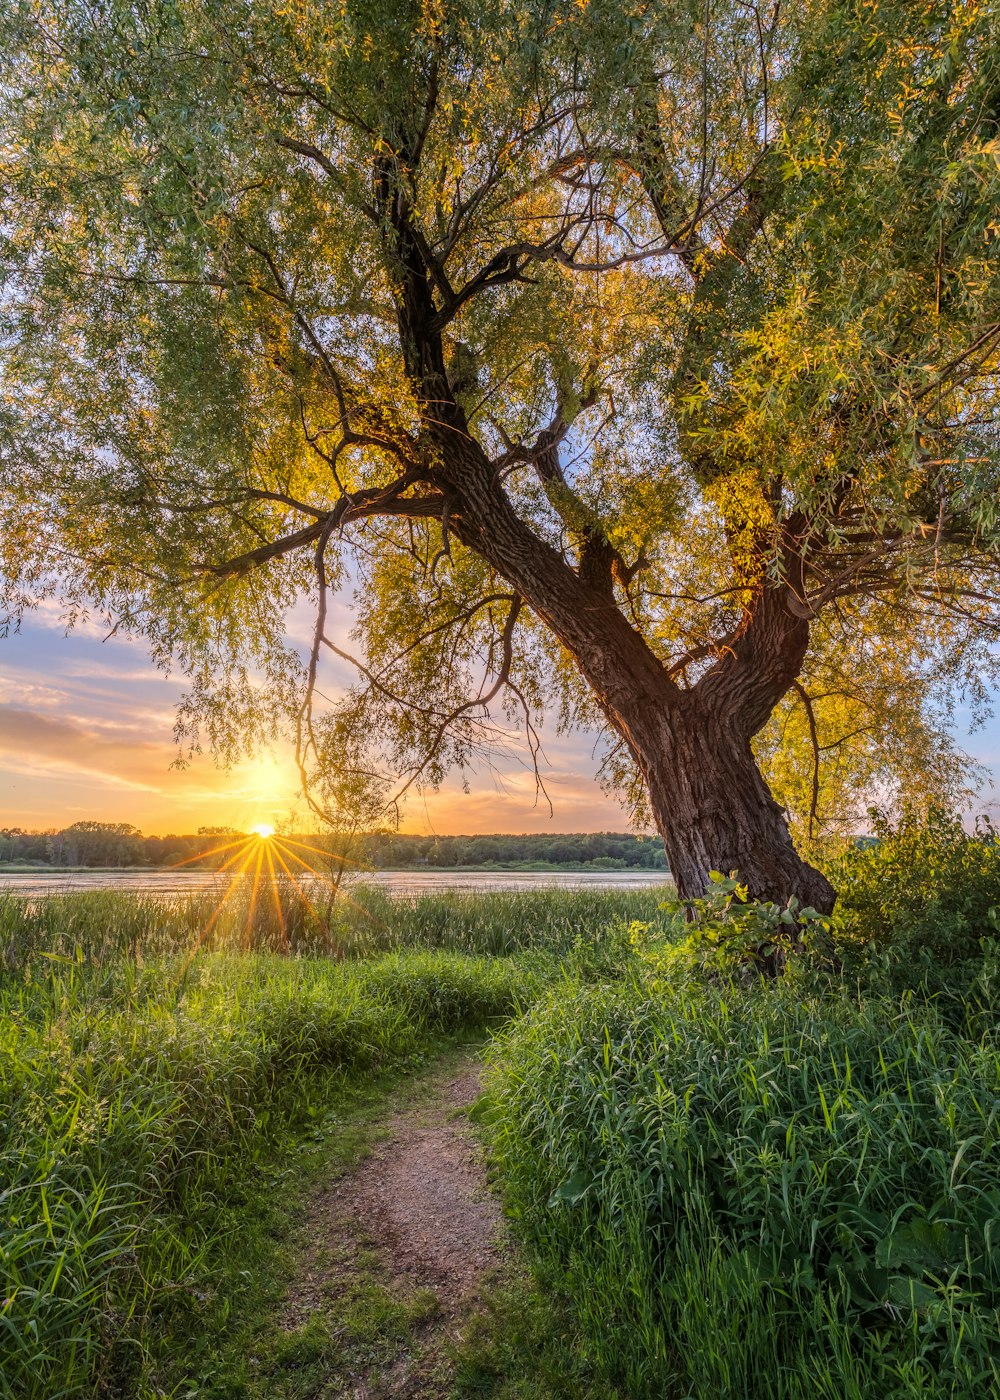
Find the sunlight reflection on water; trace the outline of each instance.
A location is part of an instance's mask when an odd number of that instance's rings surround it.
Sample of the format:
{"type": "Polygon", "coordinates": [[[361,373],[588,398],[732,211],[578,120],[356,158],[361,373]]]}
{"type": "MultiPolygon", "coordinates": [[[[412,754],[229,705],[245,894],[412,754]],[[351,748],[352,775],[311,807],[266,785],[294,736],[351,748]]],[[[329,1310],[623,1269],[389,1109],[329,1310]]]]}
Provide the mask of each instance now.
{"type": "MultiPolygon", "coordinates": [[[[543,888],[559,888],[569,890],[600,889],[638,889],[654,887],[670,881],[665,872],[641,870],[568,872],[471,871],[422,870],[353,872],[345,878],[345,883],[378,887],[395,896],[410,897],[449,890],[469,892],[525,891],[543,888]]],[[[135,870],[97,870],[36,872],[0,874],[0,891],[30,896],[99,890],[108,890],[173,896],[226,889],[232,877],[211,871],[135,870]]],[[[310,876],[300,875],[301,883],[308,884],[310,876]]]]}

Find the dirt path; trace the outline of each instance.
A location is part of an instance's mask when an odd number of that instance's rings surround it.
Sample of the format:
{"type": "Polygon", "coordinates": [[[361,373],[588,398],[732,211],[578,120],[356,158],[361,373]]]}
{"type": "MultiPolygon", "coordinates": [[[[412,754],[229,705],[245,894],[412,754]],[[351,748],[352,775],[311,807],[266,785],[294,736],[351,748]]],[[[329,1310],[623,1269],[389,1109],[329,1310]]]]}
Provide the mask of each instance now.
{"type": "Polygon", "coordinates": [[[466,1111],[480,1093],[478,1060],[468,1057],[449,1066],[447,1075],[429,1078],[416,1101],[387,1119],[381,1141],[355,1171],[332,1183],[317,1196],[303,1224],[301,1269],[288,1294],[285,1327],[298,1330],[319,1316],[345,1312],[345,1294],[365,1298],[373,1315],[371,1348],[356,1344],[345,1349],[342,1374],[316,1392],[317,1396],[370,1400],[430,1400],[447,1394],[447,1345],[460,1337],[465,1320],[474,1312],[484,1283],[503,1269],[505,1251],[501,1211],[487,1186],[481,1157],[466,1111]],[[396,1335],[378,1339],[379,1329],[396,1335]]]}
{"type": "Polygon", "coordinates": [[[342,1203],[378,1242],[396,1281],[412,1288],[433,1288],[444,1310],[452,1312],[499,1262],[498,1238],[502,1222],[496,1201],[486,1188],[482,1165],[464,1112],[480,1093],[478,1067],[470,1066],[441,1087],[440,1097],[430,1105],[395,1118],[390,1125],[391,1136],[343,1187],[342,1203]]]}

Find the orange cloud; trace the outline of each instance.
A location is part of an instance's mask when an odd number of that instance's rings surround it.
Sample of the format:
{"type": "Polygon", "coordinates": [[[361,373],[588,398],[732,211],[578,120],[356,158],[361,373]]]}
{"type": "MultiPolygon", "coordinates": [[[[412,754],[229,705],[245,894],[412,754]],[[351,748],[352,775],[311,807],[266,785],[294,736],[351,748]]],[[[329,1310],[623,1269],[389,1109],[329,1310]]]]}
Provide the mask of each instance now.
{"type": "Polygon", "coordinates": [[[126,786],[155,790],[162,782],[172,758],[159,744],[139,741],[131,736],[122,740],[110,738],[98,728],[91,728],[72,720],[37,713],[14,705],[0,704],[0,751],[5,752],[23,769],[54,766],[75,768],[97,773],[107,780],[115,780],[126,786]]]}

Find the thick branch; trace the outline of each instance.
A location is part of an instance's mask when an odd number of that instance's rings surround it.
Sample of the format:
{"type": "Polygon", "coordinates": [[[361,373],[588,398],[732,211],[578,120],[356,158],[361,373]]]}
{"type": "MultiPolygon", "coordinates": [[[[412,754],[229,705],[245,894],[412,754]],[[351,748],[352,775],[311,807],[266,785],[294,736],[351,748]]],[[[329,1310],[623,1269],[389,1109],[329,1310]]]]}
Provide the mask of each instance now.
{"type": "MultiPolygon", "coordinates": [[[[434,307],[431,276],[416,235],[401,173],[394,158],[380,153],[375,166],[376,197],[386,229],[388,264],[393,283],[403,360],[435,458],[434,479],[449,495],[449,530],[504,578],[571,652],[606,707],[624,704],[637,683],[652,696],[664,693],[665,671],[639,631],[632,627],[616,604],[612,585],[595,586],[595,581],[574,571],[548,542],[540,538],[521,516],[503,488],[500,474],[470,431],[468,421],[450,386],[445,364],[440,323],[434,307]]],[[[563,430],[557,425],[553,437],[557,440],[563,430]]],[[[668,694],[677,688],[668,680],[668,694]]]]}
{"type": "Polygon", "coordinates": [[[637,152],[635,164],[663,234],[687,270],[696,281],[700,279],[700,262],[704,253],[704,246],[696,231],[701,209],[689,214],[681,186],[668,157],[660,128],[655,98],[649,97],[636,107],[637,152]]]}
{"type": "Polygon", "coordinates": [[[444,497],[437,493],[418,496],[408,496],[403,493],[416,482],[414,477],[407,475],[388,487],[372,488],[342,497],[331,510],[320,516],[310,525],[245,553],[216,564],[203,564],[199,572],[225,579],[240,577],[272,560],[293,552],[358,520],[383,516],[418,518],[441,518],[444,507],[444,497]]]}
{"type": "Polygon", "coordinates": [[[777,579],[764,575],[757,586],[740,625],[715,664],[698,681],[692,691],[748,737],[758,732],[767,722],[776,704],[797,679],[809,642],[809,622],[792,605],[803,596],[804,568],[801,550],[802,537],[807,527],[804,517],[797,513],[783,525],[780,553],[783,576],[777,579]]]}
{"type": "Polygon", "coordinates": [[[798,680],[792,684],[802,702],[806,715],[812,753],[812,772],[810,806],[808,816],[808,839],[812,841],[814,834],[814,828],[817,817],[819,797],[820,749],[816,719],[813,701],[805,687],[798,680]]]}

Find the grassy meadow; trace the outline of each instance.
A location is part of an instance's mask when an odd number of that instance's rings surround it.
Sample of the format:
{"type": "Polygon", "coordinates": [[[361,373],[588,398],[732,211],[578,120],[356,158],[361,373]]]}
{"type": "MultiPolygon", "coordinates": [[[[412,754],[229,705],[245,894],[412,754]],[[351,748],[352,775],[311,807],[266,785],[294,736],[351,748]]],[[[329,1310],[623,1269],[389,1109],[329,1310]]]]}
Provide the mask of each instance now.
{"type": "MultiPolygon", "coordinates": [[[[344,1104],[373,1096],[385,1076],[409,1077],[461,1038],[489,1036],[487,1093],[477,1113],[496,1182],[539,1287],[530,1310],[537,1323],[548,1297],[567,1309],[559,1334],[604,1386],[589,1393],[637,1398],[974,1397],[1000,1392],[1000,1039],[998,1032],[1000,861],[994,846],[942,823],[900,831],[840,868],[841,906],[833,929],[816,928],[784,977],[768,982],[747,965],[729,916],[705,917],[694,931],[652,891],[433,896],[407,902],[369,891],[328,908],[234,900],[213,920],[213,906],[102,893],[0,903],[0,1396],[26,1400],[72,1397],[236,1397],[262,1393],[224,1359],[280,1246],[268,1210],[294,1187],[321,1126],[327,1142],[352,1131],[344,1104]]],[[[494,1370],[465,1358],[442,1396],[557,1394],[503,1378],[498,1369],[530,1322],[514,1308],[489,1338],[494,1370]]]]}
{"type": "Polygon", "coordinates": [[[231,900],[217,918],[213,900],[163,901],[111,893],[0,900],[0,1394],[13,1400],[54,1400],[58,1397],[225,1393],[208,1388],[197,1350],[207,1333],[225,1325],[229,1303],[216,1284],[241,1246],[229,1233],[245,1226],[237,1207],[270,1171],[275,1191],[285,1185],[280,1162],[339,1095],[387,1070],[415,1069],[457,1033],[497,1027],[526,1006],[563,960],[578,958],[593,929],[654,912],[655,893],[443,896],[405,903],[371,891],[330,911],[311,910],[286,891],[280,908],[272,901],[231,900]]]}

